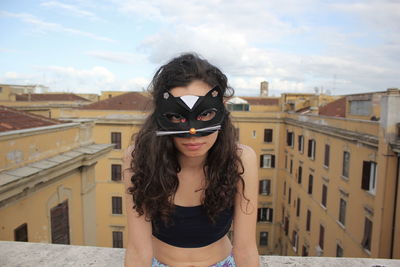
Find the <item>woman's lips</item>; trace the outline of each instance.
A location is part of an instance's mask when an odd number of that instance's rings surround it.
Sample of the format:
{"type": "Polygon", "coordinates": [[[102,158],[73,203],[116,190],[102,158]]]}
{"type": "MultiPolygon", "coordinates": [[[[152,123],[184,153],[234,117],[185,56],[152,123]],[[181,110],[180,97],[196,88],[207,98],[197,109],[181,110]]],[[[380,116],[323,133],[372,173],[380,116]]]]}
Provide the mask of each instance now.
{"type": "Polygon", "coordinates": [[[204,143],[185,143],[187,144],[183,144],[188,150],[193,151],[200,149],[203,144],[204,143]]]}

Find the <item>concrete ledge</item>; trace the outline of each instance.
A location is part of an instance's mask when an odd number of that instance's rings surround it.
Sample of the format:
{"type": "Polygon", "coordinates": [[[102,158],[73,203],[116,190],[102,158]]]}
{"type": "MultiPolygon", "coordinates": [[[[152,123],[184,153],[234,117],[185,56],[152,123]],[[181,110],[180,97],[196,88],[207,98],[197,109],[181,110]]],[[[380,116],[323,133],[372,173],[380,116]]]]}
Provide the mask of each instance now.
{"type": "MultiPolygon", "coordinates": [[[[42,267],[53,266],[103,266],[108,267],[119,266],[123,266],[125,249],[83,246],[62,245],[39,243],[18,242],[0,241],[0,266],[15,267],[17,266],[22,267],[38,266],[42,267]]],[[[279,266],[307,266],[311,267],[316,266],[364,267],[364,266],[375,267],[391,267],[400,266],[400,260],[376,259],[312,257],[296,257],[274,256],[260,256],[260,266],[266,267],[279,266]]]]}

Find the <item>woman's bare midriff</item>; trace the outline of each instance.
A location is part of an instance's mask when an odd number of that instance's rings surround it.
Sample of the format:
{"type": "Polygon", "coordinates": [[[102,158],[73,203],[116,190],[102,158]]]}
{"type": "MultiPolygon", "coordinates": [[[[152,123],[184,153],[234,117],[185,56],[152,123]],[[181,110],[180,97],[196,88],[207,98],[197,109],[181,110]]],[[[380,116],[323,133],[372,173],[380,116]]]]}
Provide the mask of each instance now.
{"type": "Polygon", "coordinates": [[[153,236],[153,253],[155,258],[162,263],[174,267],[206,267],[214,264],[223,260],[230,255],[232,248],[229,238],[225,235],[224,237],[213,243],[207,246],[198,248],[183,248],[172,246],[166,243],[161,241],[153,236]]]}

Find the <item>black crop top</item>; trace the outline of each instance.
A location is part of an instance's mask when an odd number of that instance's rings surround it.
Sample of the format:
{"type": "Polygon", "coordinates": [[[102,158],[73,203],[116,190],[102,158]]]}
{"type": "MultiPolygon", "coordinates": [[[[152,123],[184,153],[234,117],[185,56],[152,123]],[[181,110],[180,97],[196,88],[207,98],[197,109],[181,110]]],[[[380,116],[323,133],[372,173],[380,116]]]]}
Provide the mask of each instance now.
{"type": "Polygon", "coordinates": [[[231,225],[233,217],[233,207],[223,211],[216,217],[215,224],[212,223],[206,213],[206,211],[203,205],[191,207],[184,207],[175,205],[175,209],[171,216],[173,223],[172,225],[165,226],[162,220],[158,219],[152,219],[152,235],[164,242],[173,246],[187,248],[194,248],[206,246],[218,240],[227,234],[231,225]]]}

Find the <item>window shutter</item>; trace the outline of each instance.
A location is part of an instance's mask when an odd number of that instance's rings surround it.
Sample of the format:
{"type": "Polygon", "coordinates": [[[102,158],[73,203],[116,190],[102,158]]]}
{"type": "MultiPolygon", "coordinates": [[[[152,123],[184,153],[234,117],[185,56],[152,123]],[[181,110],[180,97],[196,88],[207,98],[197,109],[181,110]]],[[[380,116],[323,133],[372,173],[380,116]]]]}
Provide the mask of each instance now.
{"type": "Polygon", "coordinates": [[[369,190],[369,183],[370,175],[371,163],[366,161],[363,161],[362,181],[361,188],[365,190],[369,190]]]}
{"type": "Polygon", "coordinates": [[[269,216],[268,221],[271,222],[273,221],[273,209],[271,208],[269,208],[269,214],[268,212],[269,216]]]}
{"type": "Polygon", "coordinates": [[[324,228],[321,224],[320,226],[320,232],[319,241],[319,245],[321,249],[324,249],[324,228]]]}
{"type": "Polygon", "coordinates": [[[325,145],[325,155],[324,162],[325,166],[329,167],[327,166],[329,166],[330,147],[329,145],[325,145]]]}
{"type": "Polygon", "coordinates": [[[288,130],[287,133],[287,145],[290,146],[290,135],[288,130]]]}
{"type": "Polygon", "coordinates": [[[260,155],[260,168],[263,168],[263,155],[260,155]]]}
{"type": "Polygon", "coordinates": [[[68,203],[67,201],[64,202],[51,209],[50,213],[51,215],[51,231],[52,243],[57,244],[70,244],[69,229],[68,203]]]}
{"type": "Polygon", "coordinates": [[[266,189],[268,196],[270,194],[270,190],[271,180],[266,180],[266,189]]]}
{"type": "Polygon", "coordinates": [[[271,168],[275,168],[275,155],[271,155],[271,168]]]}
{"type": "Polygon", "coordinates": [[[312,155],[312,140],[308,140],[308,157],[311,157],[312,155]]]}
{"type": "Polygon", "coordinates": [[[260,221],[261,217],[261,208],[258,208],[257,217],[257,221],[260,221]]]}

